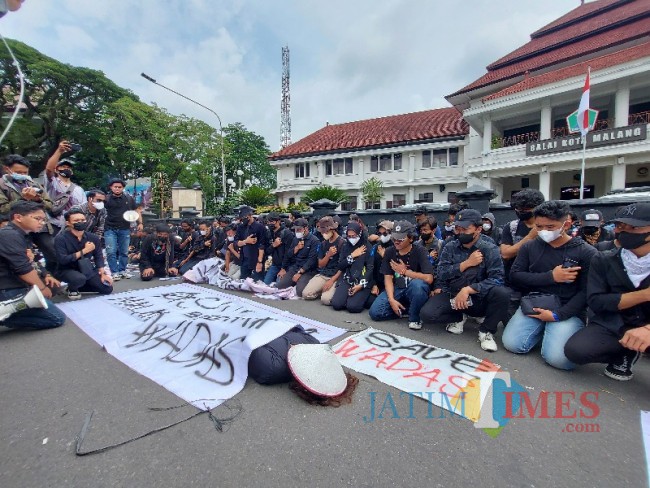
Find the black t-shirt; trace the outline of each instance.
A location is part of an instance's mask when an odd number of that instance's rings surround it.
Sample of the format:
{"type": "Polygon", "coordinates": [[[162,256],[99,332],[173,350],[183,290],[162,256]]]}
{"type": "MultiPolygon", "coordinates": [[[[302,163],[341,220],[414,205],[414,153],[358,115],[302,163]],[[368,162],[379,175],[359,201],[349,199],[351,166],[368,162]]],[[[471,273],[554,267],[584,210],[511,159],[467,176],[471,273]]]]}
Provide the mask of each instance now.
{"type": "Polygon", "coordinates": [[[107,213],[105,224],[105,229],[126,230],[130,229],[130,222],[126,221],[123,216],[124,212],[136,209],[136,204],[134,199],[129,195],[124,193],[118,197],[112,194],[107,195],[105,202],[105,206],[107,213]]]}
{"type": "Polygon", "coordinates": [[[324,240],[320,242],[318,254],[318,260],[323,259],[330,248],[334,246],[338,248],[337,254],[333,255],[328,262],[323,268],[319,268],[319,274],[326,277],[331,277],[335,275],[338,270],[338,263],[341,250],[345,241],[339,236],[332,242],[324,240]]]}
{"type": "Polygon", "coordinates": [[[394,276],[394,286],[397,288],[406,288],[411,278],[406,277],[394,272],[390,266],[391,260],[398,262],[401,260],[407,267],[411,271],[420,273],[433,274],[433,267],[428,258],[428,253],[424,247],[414,244],[408,254],[403,255],[399,255],[397,250],[394,246],[386,249],[381,267],[381,274],[394,276]]]}
{"type": "MultiPolygon", "coordinates": [[[[513,240],[512,225],[512,221],[505,224],[502,229],[501,241],[500,244],[511,245],[517,244],[519,242],[528,235],[531,230],[523,221],[519,220],[514,234],[514,238],[513,240]]],[[[504,268],[506,283],[509,283],[510,271],[515,258],[510,259],[504,259],[504,268]]]]}

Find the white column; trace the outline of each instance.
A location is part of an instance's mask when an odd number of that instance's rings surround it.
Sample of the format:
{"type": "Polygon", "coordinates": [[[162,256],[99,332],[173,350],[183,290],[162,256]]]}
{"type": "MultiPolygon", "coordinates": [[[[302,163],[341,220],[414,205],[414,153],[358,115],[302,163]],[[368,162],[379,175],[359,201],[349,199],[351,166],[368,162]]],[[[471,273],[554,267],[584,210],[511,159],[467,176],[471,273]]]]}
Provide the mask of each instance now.
{"type": "MultiPolygon", "coordinates": [[[[325,166],[325,162],[323,161],[318,161],[317,164],[317,174],[318,182],[322,184],[325,178],[326,169],[325,166]]],[[[311,163],[306,163],[309,164],[311,163]]]]}
{"type": "Polygon", "coordinates": [[[629,109],[630,93],[629,80],[622,80],[619,84],[616,92],[615,101],[615,126],[619,127],[628,126],[629,109]]]}
{"type": "Polygon", "coordinates": [[[540,139],[544,140],[551,138],[552,117],[552,111],[550,103],[550,100],[545,100],[542,105],[540,123],[540,139]]]}
{"type": "Polygon", "coordinates": [[[407,195],[407,199],[406,204],[414,204],[415,202],[415,189],[413,186],[409,186],[408,189],[407,195]]]}
{"type": "Polygon", "coordinates": [[[617,160],[612,169],[611,188],[612,190],[619,189],[624,189],[626,181],[626,165],[624,159],[625,158],[621,156],[616,158],[617,160]]]}
{"type": "Polygon", "coordinates": [[[359,184],[365,180],[365,162],[363,158],[359,158],[357,163],[357,167],[359,184]]]}
{"type": "Polygon", "coordinates": [[[415,169],[415,161],[416,159],[414,154],[409,152],[409,156],[408,161],[409,161],[408,166],[407,173],[408,171],[408,181],[410,182],[414,181],[415,175],[414,173],[415,169]]]}
{"type": "Polygon", "coordinates": [[[492,136],[492,123],[490,118],[487,116],[482,120],[484,121],[483,134],[483,155],[487,154],[491,152],[492,136]]]}
{"type": "Polygon", "coordinates": [[[545,200],[550,200],[551,192],[551,180],[550,173],[545,166],[539,174],[539,190],[544,196],[545,200]]]}

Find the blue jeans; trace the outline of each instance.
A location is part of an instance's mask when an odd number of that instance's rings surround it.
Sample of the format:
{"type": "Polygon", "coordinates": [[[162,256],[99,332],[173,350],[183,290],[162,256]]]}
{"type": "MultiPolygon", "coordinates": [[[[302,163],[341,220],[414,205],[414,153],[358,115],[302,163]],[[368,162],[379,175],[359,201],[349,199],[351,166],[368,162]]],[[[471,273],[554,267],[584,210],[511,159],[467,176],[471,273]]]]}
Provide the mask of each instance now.
{"type": "Polygon", "coordinates": [[[125,271],[128,263],[128,253],[130,241],[130,230],[128,229],[119,230],[113,229],[106,229],[104,234],[108,264],[112,274],[125,271]]]}
{"type": "MultiPolygon", "coordinates": [[[[54,305],[51,301],[46,299],[48,305],[48,309],[35,308],[22,310],[15,313],[0,323],[1,326],[18,329],[23,328],[45,329],[58,327],[64,324],[66,317],[64,313],[54,305]]],[[[0,290],[0,302],[14,298],[29,291],[29,288],[15,288],[11,289],[0,290]]]]}
{"type": "MultiPolygon", "coordinates": [[[[394,288],[394,298],[407,308],[410,323],[411,322],[420,322],[420,311],[429,298],[429,285],[421,279],[415,279],[410,281],[406,288],[394,288]]],[[[370,318],[376,321],[388,320],[397,318],[390,305],[386,292],[384,290],[374,301],[371,306],[369,312],[370,318]]]]}
{"type": "Polygon", "coordinates": [[[264,282],[266,285],[270,285],[272,283],[276,281],[278,272],[281,270],[280,266],[275,265],[271,265],[266,272],[265,276],[264,277],[264,282]]]}
{"type": "Polygon", "coordinates": [[[524,315],[519,307],[508,323],[502,335],[502,341],[505,348],[510,351],[517,354],[526,354],[542,340],[541,354],[548,364],[559,369],[568,370],[574,369],[576,365],[565,356],[564,349],[568,339],[585,326],[583,321],[579,317],[574,317],[558,322],[546,322],[524,315]]]}

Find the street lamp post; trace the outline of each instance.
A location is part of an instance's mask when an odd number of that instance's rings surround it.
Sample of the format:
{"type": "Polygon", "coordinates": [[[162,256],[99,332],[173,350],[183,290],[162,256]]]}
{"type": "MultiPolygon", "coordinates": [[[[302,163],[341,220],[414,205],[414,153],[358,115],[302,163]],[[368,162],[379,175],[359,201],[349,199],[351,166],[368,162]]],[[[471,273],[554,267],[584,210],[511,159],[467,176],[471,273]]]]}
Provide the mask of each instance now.
{"type": "Polygon", "coordinates": [[[244,172],[240,169],[239,168],[236,172],[236,173],[238,177],[238,184],[239,188],[242,188],[242,184],[241,179],[244,174],[244,172]]]}
{"type": "MultiPolygon", "coordinates": [[[[220,117],[215,111],[204,105],[170,88],[157,82],[155,79],[141,72],[141,76],[147,80],[191,102],[207,110],[217,117],[220,132],[221,142],[221,170],[222,190],[224,198],[227,196],[226,180],[225,160],[224,147],[223,126],[220,117]]],[[[217,177],[215,168],[213,167],[212,173],[215,191],[213,197],[215,207],[217,203],[216,186],[217,177]]]]}

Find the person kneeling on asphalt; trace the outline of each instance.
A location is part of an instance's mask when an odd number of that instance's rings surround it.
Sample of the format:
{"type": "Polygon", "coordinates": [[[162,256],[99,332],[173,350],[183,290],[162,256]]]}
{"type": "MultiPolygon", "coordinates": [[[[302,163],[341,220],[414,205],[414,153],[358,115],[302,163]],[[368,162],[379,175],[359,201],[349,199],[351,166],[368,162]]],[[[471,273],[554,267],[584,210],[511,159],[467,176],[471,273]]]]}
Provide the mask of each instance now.
{"type": "Polygon", "coordinates": [[[565,345],[564,351],[568,359],[576,364],[607,363],[604,374],[610,378],[621,381],[631,380],[633,376],[632,368],[642,352],[650,353],[650,203],[638,203],[619,209],[615,217],[617,239],[622,247],[607,252],[596,254],[591,263],[587,287],[588,305],[593,313],[589,320],[589,325],[572,336],[565,345]]]}
{"type": "Polygon", "coordinates": [[[145,238],[142,244],[139,264],[140,272],[140,276],[143,281],[149,281],[156,277],[178,276],[178,269],[173,267],[174,259],[174,246],[170,239],[170,229],[164,224],[158,224],[155,228],[155,232],[145,238]]]}
{"type": "MultiPolygon", "coordinates": [[[[317,227],[323,238],[319,245],[318,254],[318,273],[309,282],[303,290],[302,297],[306,300],[314,300],[321,297],[321,302],[325,305],[330,305],[333,296],[335,291],[335,284],[340,274],[338,271],[340,252],[344,244],[343,240],[338,233],[338,224],[329,216],[325,216],[319,220],[317,227]]],[[[351,222],[359,228],[359,223],[351,222]]]]}
{"type": "Polygon", "coordinates": [[[386,250],[382,261],[381,272],[384,276],[385,289],[375,300],[368,311],[371,319],[378,321],[401,318],[404,312],[408,314],[410,329],[417,330],[421,329],[420,310],[428,299],[430,286],[433,282],[433,268],[428,258],[428,254],[425,247],[413,245],[416,235],[414,223],[406,221],[396,221],[391,235],[394,245],[386,250]]]}
{"type": "Polygon", "coordinates": [[[78,207],[74,207],[64,214],[66,226],[55,238],[55,247],[57,255],[57,268],[55,275],[59,280],[68,283],[68,299],[75,300],[81,298],[80,292],[95,292],[103,295],[112,293],[113,289],[111,276],[106,272],[100,237],[96,235],[86,231],[87,224],[86,217],[82,210],[78,207]]]}
{"type": "Polygon", "coordinates": [[[504,269],[499,249],[492,239],[482,234],[482,214],[473,208],[460,211],[456,216],[455,225],[457,231],[456,238],[446,244],[442,251],[439,264],[436,285],[441,292],[433,295],[424,306],[421,313],[422,320],[426,323],[447,324],[446,331],[455,334],[462,334],[464,327],[464,314],[473,317],[485,317],[479,328],[478,338],[482,349],[493,353],[498,349],[494,338],[499,322],[507,320],[507,311],[511,290],[504,286],[504,269]]]}
{"type": "Polygon", "coordinates": [[[308,283],[316,274],[317,267],[319,242],[318,238],[309,232],[309,224],[307,220],[303,218],[294,219],[293,227],[295,232],[295,236],[291,244],[284,257],[282,267],[278,273],[276,285],[278,289],[282,289],[294,286],[296,287],[296,295],[301,297],[303,291],[308,283]]]}
{"type": "Polygon", "coordinates": [[[521,304],[508,323],[502,337],[503,346],[513,353],[526,354],[542,341],[541,355],[547,363],[559,369],[570,370],[576,366],[564,354],[565,345],[571,336],[585,326],[587,281],[591,259],[598,252],[579,237],[572,237],[567,234],[570,208],[568,203],[561,201],[546,201],[533,210],[537,238],[526,243],[520,248],[511,270],[511,282],[522,294],[521,304]]]}
{"type": "Polygon", "coordinates": [[[27,234],[40,232],[47,220],[42,204],[28,201],[18,201],[12,205],[9,215],[10,219],[9,224],[0,229],[0,305],[8,301],[12,302],[16,299],[27,294],[31,287],[37,286],[44,298],[48,308],[27,308],[17,311],[0,322],[1,326],[12,328],[29,328],[42,329],[59,327],[64,324],[67,316],[49,300],[52,296],[51,285],[51,279],[46,278],[44,282],[32,265],[27,252],[31,247],[27,234]]]}

